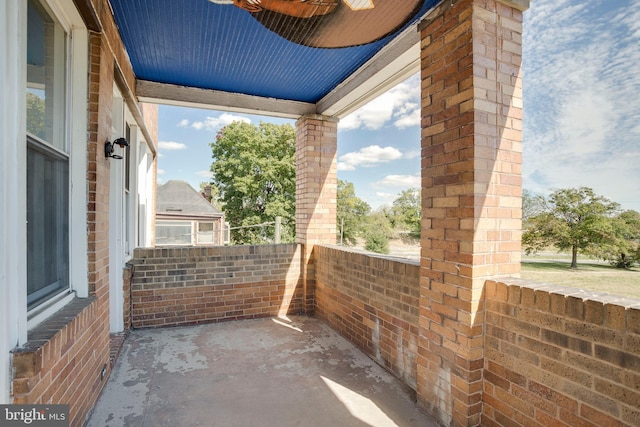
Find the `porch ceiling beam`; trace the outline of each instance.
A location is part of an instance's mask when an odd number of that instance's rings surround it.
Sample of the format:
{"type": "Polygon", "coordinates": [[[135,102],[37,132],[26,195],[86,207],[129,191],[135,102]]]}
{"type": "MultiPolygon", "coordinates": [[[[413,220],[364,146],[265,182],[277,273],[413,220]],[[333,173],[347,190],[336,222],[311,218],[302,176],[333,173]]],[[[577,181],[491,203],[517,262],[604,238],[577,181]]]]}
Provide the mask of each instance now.
{"type": "Polygon", "coordinates": [[[188,107],[210,109],[224,111],[271,116],[296,119],[303,115],[316,113],[316,104],[248,95],[236,93],[166,84],[143,80],[138,80],[136,84],[136,92],[140,101],[145,102],[188,107]]]}
{"type": "Polygon", "coordinates": [[[102,28],[98,15],[91,0],[73,0],[88,30],[96,32],[100,32],[102,28]]]}
{"type": "Polygon", "coordinates": [[[405,29],[401,34],[388,44],[344,81],[317,103],[317,113],[319,114],[341,118],[349,114],[390,89],[412,75],[420,71],[420,37],[416,23],[405,29]]]}

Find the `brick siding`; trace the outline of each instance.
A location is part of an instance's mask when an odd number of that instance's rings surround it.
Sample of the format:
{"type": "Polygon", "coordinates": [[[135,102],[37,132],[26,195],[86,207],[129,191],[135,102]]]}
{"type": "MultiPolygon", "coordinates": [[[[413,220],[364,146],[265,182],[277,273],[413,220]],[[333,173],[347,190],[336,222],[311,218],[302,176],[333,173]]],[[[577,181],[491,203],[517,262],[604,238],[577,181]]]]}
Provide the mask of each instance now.
{"type": "Polygon", "coordinates": [[[640,425],[640,301],[621,298],[552,285],[534,285],[515,280],[502,282],[488,281],[486,287],[486,323],[483,407],[483,426],[515,424],[532,426],[605,426],[640,425]]]}
{"type": "Polygon", "coordinates": [[[419,269],[418,262],[368,254],[336,247],[316,246],[315,252],[316,274],[316,304],[315,315],[324,320],[342,335],[353,343],[415,390],[416,386],[416,365],[418,333],[419,269]]]}
{"type": "Polygon", "coordinates": [[[110,373],[109,354],[109,323],[104,321],[99,315],[100,305],[96,299],[89,298],[75,300],[49,319],[29,332],[29,341],[23,346],[13,352],[13,404],[28,404],[64,403],[70,405],[70,426],[83,426],[86,416],[94,405],[108,377],[101,377],[102,367],[107,366],[106,374],[110,373]]]}
{"type": "Polygon", "coordinates": [[[133,276],[133,266],[128,262],[126,266],[123,270],[123,314],[124,332],[128,332],[131,328],[132,324],[132,312],[131,289],[131,284],[133,276]]]}
{"type": "Polygon", "coordinates": [[[133,327],[149,327],[168,326],[291,314],[296,314],[302,311],[301,247],[295,244],[278,245],[171,248],[146,248],[136,249],[132,260],[133,272],[131,290],[133,327]]]}

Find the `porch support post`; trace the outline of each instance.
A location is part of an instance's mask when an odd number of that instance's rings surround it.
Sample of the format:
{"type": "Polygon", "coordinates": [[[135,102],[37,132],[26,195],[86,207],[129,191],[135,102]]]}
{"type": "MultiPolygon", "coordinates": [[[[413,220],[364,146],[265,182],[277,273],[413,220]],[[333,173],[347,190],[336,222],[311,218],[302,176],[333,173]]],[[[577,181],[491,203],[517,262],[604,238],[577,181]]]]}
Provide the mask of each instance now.
{"type": "Polygon", "coordinates": [[[522,112],[521,58],[522,11],[528,6],[527,0],[448,0],[441,3],[419,26],[421,35],[422,169],[422,223],[419,340],[417,391],[419,404],[445,425],[480,426],[482,411],[484,352],[483,321],[484,281],[498,275],[520,275],[522,112]]]}
{"type": "Polygon", "coordinates": [[[312,253],[315,244],[334,244],[336,239],[337,147],[337,129],[338,119],[320,115],[306,115],[299,118],[296,123],[296,242],[302,245],[302,263],[305,312],[312,313],[314,309],[314,298],[315,276],[312,253]]]}
{"type": "Polygon", "coordinates": [[[106,325],[109,325],[109,284],[109,225],[110,163],[104,154],[104,145],[106,141],[111,139],[111,118],[113,99],[114,71],[114,61],[103,33],[90,33],[89,42],[89,71],[90,75],[88,140],[87,145],[88,157],[87,161],[88,201],[88,256],[89,294],[103,300],[106,304],[100,306],[104,313],[106,325]]]}

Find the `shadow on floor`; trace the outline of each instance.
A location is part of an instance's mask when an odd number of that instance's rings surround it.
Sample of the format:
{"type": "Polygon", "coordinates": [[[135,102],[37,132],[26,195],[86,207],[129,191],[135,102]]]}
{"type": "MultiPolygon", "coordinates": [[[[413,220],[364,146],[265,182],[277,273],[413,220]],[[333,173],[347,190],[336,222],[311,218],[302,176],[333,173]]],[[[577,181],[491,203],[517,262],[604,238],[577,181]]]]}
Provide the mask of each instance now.
{"type": "Polygon", "coordinates": [[[138,330],[132,331],[124,344],[118,361],[88,423],[89,427],[122,426],[377,426],[438,426],[433,420],[418,410],[413,400],[413,392],[319,320],[307,317],[291,317],[287,319],[270,318],[174,328],[138,330]]]}

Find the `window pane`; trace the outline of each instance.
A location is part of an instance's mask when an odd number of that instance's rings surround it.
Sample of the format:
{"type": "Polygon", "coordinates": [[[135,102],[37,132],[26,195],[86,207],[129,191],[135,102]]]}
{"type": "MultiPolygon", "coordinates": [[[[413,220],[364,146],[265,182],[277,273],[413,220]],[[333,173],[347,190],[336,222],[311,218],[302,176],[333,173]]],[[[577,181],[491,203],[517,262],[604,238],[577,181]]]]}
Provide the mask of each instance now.
{"type": "Polygon", "coordinates": [[[210,244],[214,242],[214,224],[211,222],[200,222],[198,226],[198,230],[197,243],[200,244],[210,244]]]}
{"type": "Polygon", "coordinates": [[[156,226],[156,243],[159,245],[191,245],[191,221],[157,221],[156,226]]]}
{"type": "Polygon", "coordinates": [[[27,132],[43,140],[62,151],[68,152],[68,148],[65,142],[65,112],[66,74],[66,45],[67,35],[62,27],[40,3],[34,0],[29,0],[28,7],[27,63],[27,132]]]}
{"type": "Polygon", "coordinates": [[[69,173],[68,160],[52,150],[45,149],[34,141],[29,141],[27,152],[27,255],[28,275],[27,273],[28,304],[30,308],[36,305],[54,293],[69,286],[69,185],[69,173]]]}

